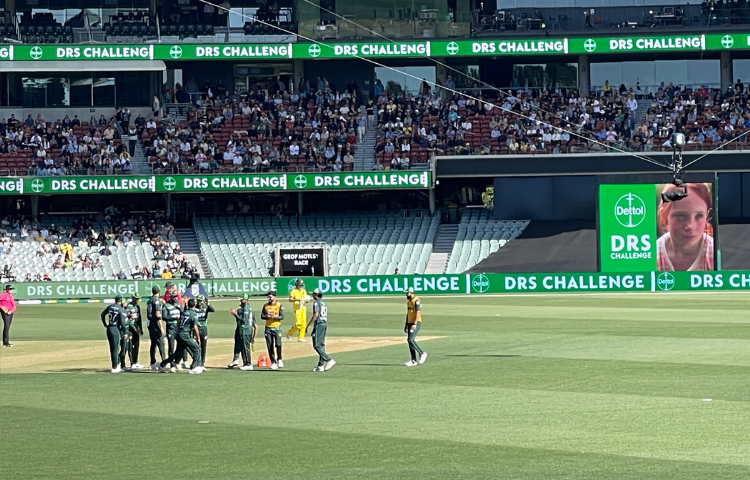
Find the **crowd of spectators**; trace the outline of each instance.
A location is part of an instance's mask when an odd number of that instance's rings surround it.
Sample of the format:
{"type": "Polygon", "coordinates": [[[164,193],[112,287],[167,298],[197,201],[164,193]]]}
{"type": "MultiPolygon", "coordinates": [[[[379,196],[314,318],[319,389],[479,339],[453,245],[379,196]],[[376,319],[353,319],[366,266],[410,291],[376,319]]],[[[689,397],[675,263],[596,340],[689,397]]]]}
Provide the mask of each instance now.
{"type": "MultiPolygon", "coordinates": [[[[383,91],[377,98],[378,138],[376,146],[376,168],[408,168],[411,158],[447,154],[491,154],[568,153],[670,150],[669,138],[673,132],[685,132],[688,150],[711,149],[722,143],[735,139],[750,127],[750,86],[739,81],[724,92],[704,86],[696,88],[662,83],[653,95],[640,95],[631,87],[614,87],[607,82],[595,92],[585,95],[574,89],[543,85],[538,88],[522,88],[504,91],[494,98],[484,97],[479,89],[468,90],[469,97],[451,93],[444,89],[434,93],[424,87],[418,95],[390,95],[383,91]]],[[[724,148],[737,148],[737,141],[724,148]]]]}
{"type": "Polygon", "coordinates": [[[347,171],[353,169],[355,146],[358,140],[358,126],[365,126],[366,118],[360,111],[360,96],[358,87],[353,81],[341,92],[325,78],[318,78],[314,83],[303,78],[294,93],[290,93],[281,77],[270,85],[258,86],[246,93],[230,92],[220,81],[215,87],[209,79],[198,89],[194,78],[187,81],[184,88],[180,85],[163,100],[192,104],[187,122],[174,122],[169,119],[136,119],[136,127],[149,160],[162,173],[230,172],[259,172],[276,170],[347,171]]]}
{"type": "Polygon", "coordinates": [[[75,114],[72,119],[68,114],[62,119],[51,121],[45,120],[40,113],[34,119],[30,113],[25,120],[17,119],[14,113],[9,118],[0,118],[0,170],[13,169],[19,174],[27,173],[33,175],[44,176],[112,174],[127,173],[132,172],[131,154],[121,140],[121,135],[126,132],[130,123],[130,110],[126,108],[117,108],[114,116],[108,119],[102,114],[97,120],[93,115],[88,122],[82,121],[75,114]]]}
{"type": "MultiPolygon", "coordinates": [[[[102,257],[113,256],[113,248],[132,246],[139,244],[150,244],[153,252],[152,265],[134,266],[129,278],[188,278],[199,270],[185,257],[176,241],[175,229],[164,217],[162,212],[150,216],[121,214],[115,207],[108,207],[106,212],[76,216],[67,226],[33,219],[20,215],[16,217],[5,216],[0,222],[0,255],[5,261],[2,277],[19,281],[52,281],[49,272],[60,270],[88,270],[103,269],[102,257]],[[24,278],[17,278],[13,273],[12,257],[15,242],[32,242],[36,244],[36,255],[49,264],[48,272],[33,275],[28,272],[24,278]]],[[[124,279],[129,277],[121,270],[113,278],[124,279]]]]}
{"type": "MultiPolygon", "coordinates": [[[[21,120],[13,116],[0,119],[0,171],[38,175],[85,175],[130,173],[133,168],[130,152],[121,139],[125,131],[138,136],[156,173],[258,172],[282,170],[352,171],[356,144],[363,141],[367,124],[377,118],[376,169],[406,169],[435,155],[450,154],[576,153],[614,151],[647,151],[669,149],[669,138],[674,131],[685,132],[689,150],[708,149],[736,138],[750,127],[749,86],[739,81],[725,91],[704,86],[680,86],[662,83],[654,94],[646,95],[622,84],[618,88],[608,83],[586,95],[574,89],[546,85],[491,92],[477,88],[465,91],[469,96],[450,93],[456,84],[449,76],[444,88],[433,88],[425,81],[418,94],[390,94],[383,89],[363,106],[357,84],[353,80],[340,91],[327,79],[319,77],[314,80],[303,79],[292,94],[281,78],[245,93],[231,92],[225,85],[208,80],[199,88],[193,78],[155,102],[153,117],[133,116],[128,108],[119,108],[109,120],[103,114],[84,123],[75,115],[49,122],[39,115],[21,120]],[[172,116],[162,115],[161,101],[192,104],[187,121],[174,121],[172,116]]],[[[736,148],[745,141],[732,143],[725,148],[736,148]]]]}

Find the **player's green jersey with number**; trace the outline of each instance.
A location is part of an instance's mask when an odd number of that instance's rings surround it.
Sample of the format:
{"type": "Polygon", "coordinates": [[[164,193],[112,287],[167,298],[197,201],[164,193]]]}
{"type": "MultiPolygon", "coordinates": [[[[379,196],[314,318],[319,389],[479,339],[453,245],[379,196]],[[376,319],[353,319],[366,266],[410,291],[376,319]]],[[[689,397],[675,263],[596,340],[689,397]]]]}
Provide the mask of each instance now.
{"type": "Polygon", "coordinates": [[[191,309],[187,309],[181,313],[179,320],[179,324],[178,335],[182,338],[191,338],[192,333],[198,324],[198,319],[195,311],[191,309]]]}
{"type": "Polygon", "coordinates": [[[170,303],[165,303],[162,308],[162,319],[169,325],[176,325],[179,320],[180,320],[181,312],[180,308],[170,303]]]}
{"type": "Polygon", "coordinates": [[[113,304],[108,306],[102,314],[107,324],[107,327],[114,328],[122,332],[124,332],[128,326],[128,320],[126,312],[121,305],[113,304]]]}
{"type": "Polygon", "coordinates": [[[327,307],[325,303],[322,299],[316,299],[313,303],[313,314],[317,313],[318,315],[315,321],[316,324],[321,323],[327,323],[327,307]]]}

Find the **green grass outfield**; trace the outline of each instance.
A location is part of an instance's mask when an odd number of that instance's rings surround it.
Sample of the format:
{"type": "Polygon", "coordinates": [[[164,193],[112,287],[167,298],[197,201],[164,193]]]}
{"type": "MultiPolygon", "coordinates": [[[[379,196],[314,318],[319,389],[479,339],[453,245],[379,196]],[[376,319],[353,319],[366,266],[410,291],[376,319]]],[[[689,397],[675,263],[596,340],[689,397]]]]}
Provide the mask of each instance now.
{"type": "MultiPolygon", "coordinates": [[[[443,337],[421,343],[430,356],[423,366],[407,369],[408,350],[404,343],[335,354],[338,365],[326,373],[312,373],[313,356],[287,360],[285,370],[244,372],[213,369],[201,375],[144,373],[109,374],[55,362],[55,352],[77,342],[97,341],[94,365],[108,369],[106,341],[98,316],[103,304],[21,306],[11,335],[17,346],[0,352],[0,479],[361,479],[368,478],[451,479],[750,479],[750,294],[633,294],[625,295],[423,298],[424,335],[443,337]],[[15,355],[46,357],[44,374],[4,367],[15,355]]],[[[329,335],[336,337],[396,337],[403,334],[404,298],[329,300],[329,335]]],[[[231,337],[234,325],[226,312],[237,301],[215,301],[218,311],[211,316],[210,337],[231,337]]],[[[257,312],[261,301],[250,302],[257,312]]]]}

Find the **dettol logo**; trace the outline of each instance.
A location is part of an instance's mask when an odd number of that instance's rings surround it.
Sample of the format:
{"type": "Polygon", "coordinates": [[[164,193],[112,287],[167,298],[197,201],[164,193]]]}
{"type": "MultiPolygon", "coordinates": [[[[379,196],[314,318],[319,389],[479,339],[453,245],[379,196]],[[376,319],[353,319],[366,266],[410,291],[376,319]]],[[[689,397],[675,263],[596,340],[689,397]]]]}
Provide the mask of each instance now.
{"type": "Polygon", "coordinates": [[[645,218],[646,214],[646,207],[644,201],[639,197],[631,193],[628,193],[619,198],[615,204],[615,217],[618,222],[621,225],[628,228],[632,228],[641,224],[645,218]]]}
{"type": "Polygon", "coordinates": [[[669,272],[661,272],[657,277],[656,284],[657,282],[657,287],[661,290],[667,291],[673,289],[675,285],[675,280],[674,276],[669,272]]]}

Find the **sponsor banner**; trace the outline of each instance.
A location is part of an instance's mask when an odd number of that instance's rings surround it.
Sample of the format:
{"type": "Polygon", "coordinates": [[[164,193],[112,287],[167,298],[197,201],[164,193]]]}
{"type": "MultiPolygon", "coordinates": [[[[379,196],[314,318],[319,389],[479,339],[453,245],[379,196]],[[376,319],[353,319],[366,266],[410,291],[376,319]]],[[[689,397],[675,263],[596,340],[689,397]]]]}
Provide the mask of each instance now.
{"type": "Polygon", "coordinates": [[[316,43],[299,43],[293,45],[293,58],[299,59],[334,58],[351,58],[364,57],[368,58],[383,57],[401,58],[410,57],[422,57],[431,55],[430,41],[415,41],[407,42],[396,42],[379,42],[328,44],[316,43]]]}
{"type": "Polygon", "coordinates": [[[623,185],[600,185],[599,198],[600,268],[602,272],[628,272],[657,270],[656,238],[656,212],[657,208],[655,198],[656,186],[651,184],[627,184],[623,185]]]}
{"type": "Polygon", "coordinates": [[[603,53],[618,53],[622,52],[631,53],[673,51],[699,51],[706,50],[706,35],[696,34],[684,34],[686,35],[663,36],[624,37],[608,38],[601,37],[573,38],[569,40],[571,53],[586,53],[590,54],[603,53]]]}
{"type": "Polygon", "coordinates": [[[621,274],[591,273],[556,273],[524,274],[475,274],[470,276],[471,293],[475,294],[490,293],[557,292],[561,293],[570,292],[606,292],[637,291],[646,292],[652,290],[651,273],[625,273],[621,274]]]}
{"type": "MultiPolygon", "coordinates": [[[[311,293],[315,288],[319,288],[324,295],[340,295],[347,296],[370,295],[403,295],[405,290],[412,287],[417,294],[464,294],[469,293],[466,283],[466,275],[460,274],[430,275],[424,275],[355,276],[324,277],[301,277],[305,283],[305,289],[311,293]]],[[[277,279],[278,295],[282,297],[294,288],[297,277],[285,277],[277,279]]]]}
{"type": "Polygon", "coordinates": [[[251,295],[266,295],[268,292],[276,289],[276,280],[272,278],[247,278],[245,279],[225,279],[201,280],[201,283],[206,287],[209,295],[218,296],[229,296],[240,295],[243,293],[247,293],[251,295]]]}
{"type": "Polygon", "coordinates": [[[105,298],[112,298],[117,295],[128,296],[138,293],[143,297],[151,295],[152,286],[158,286],[163,294],[166,281],[172,281],[181,291],[185,290],[187,281],[179,279],[166,280],[160,279],[149,279],[147,280],[116,280],[112,281],[52,282],[14,283],[16,289],[15,298],[22,300],[50,299],[105,298]]]}
{"type": "Polygon", "coordinates": [[[183,193],[206,192],[227,192],[329,190],[348,190],[432,188],[432,172],[393,171],[389,172],[294,173],[244,174],[218,175],[162,175],[140,176],[42,177],[4,178],[0,180],[0,195],[20,194],[47,194],[128,193],[183,193]]]}
{"type": "MultiPolygon", "coordinates": [[[[405,275],[367,276],[303,277],[308,293],[318,288],[328,296],[403,295],[405,290],[412,288],[420,295],[480,295],[512,293],[576,293],[702,291],[750,291],[750,271],[694,272],[660,272],[650,272],[487,274],[405,275]]],[[[173,282],[184,294],[188,282],[183,279],[148,279],[138,280],[85,282],[51,282],[15,283],[17,300],[105,299],[120,295],[126,297],[137,292],[143,297],[150,297],[152,286],[158,286],[163,296],[166,281],[173,282]]],[[[238,296],[244,293],[263,297],[268,291],[275,290],[282,300],[294,286],[298,277],[280,277],[276,278],[206,279],[200,282],[211,296],[238,296]]]]}
{"type": "Polygon", "coordinates": [[[161,60],[231,60],[254,59],[264,59],[275,60],[292,58],[292,44],[224,44],[210,45],[188,44],[174,45],[164,44],[154,46],[154,58],[161,60]]]}
{"type": "Polygon", "coordinates": [[[581,54],[632,53],[676,51],[750,50],[750,35],[743,33],[728,33],[710,34],[688,33],[679,35],[611,37],[547,37],[516,39],[459,40],[334,43],[204,44],[76,45],[0,45],[0,60],[44,61],[49,60],[161,60],[166,61],[197,60],[249,60],[310,59],[351,58],[400,58],[493,55],[497,56],[539,54],[556,55],[581,54]]]}
{"type": "MultiPolygon", "coordinates": [[[[101,176],[79,177],[72,176],[68,177],[23,177],[23,189],[20,193],[29,194],[68,194],[75,193],[79,194],[96,193],[148,193],[156,191],[156,178],[152,176],[101,176]]],[[[7,194],[18,193],[0,189],[0,194],[7,194]]]]}
{"type": "Polygon", "coordinates": [[[13,60],[29,61],[58,60],[153,60],[153,45],[142,45],[68,45],[64,46],[56,45],[13,45],[13,60]]]}
{"type": "Polygon", "coordinates": [[[569,42],[567,38],[544,38],[540,39],[510,39],[475,41],[431,41],[431,50],[432,56],[467,56],[488,55],[492,56],[511,55],[546,54],[569,54],[569,42]]]}

